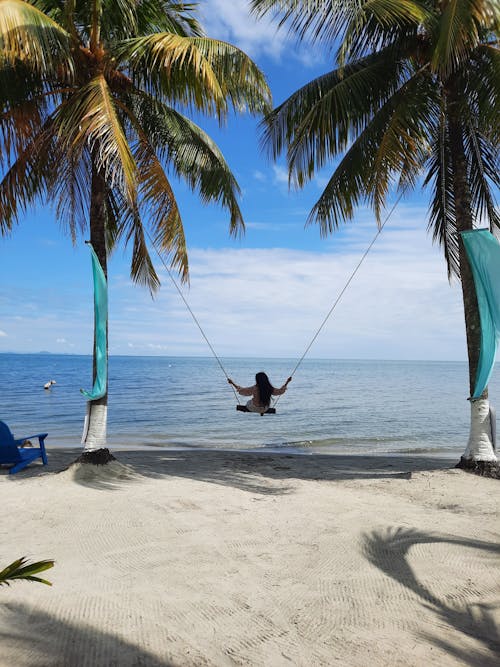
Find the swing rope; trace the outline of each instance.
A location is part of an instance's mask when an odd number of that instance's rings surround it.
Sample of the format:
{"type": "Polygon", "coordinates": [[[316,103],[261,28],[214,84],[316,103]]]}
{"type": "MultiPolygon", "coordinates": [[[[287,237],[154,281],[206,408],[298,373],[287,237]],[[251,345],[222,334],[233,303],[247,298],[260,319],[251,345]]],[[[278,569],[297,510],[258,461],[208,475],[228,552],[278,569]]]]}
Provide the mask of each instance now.
{"type": "MultiPolygon", "coordinates": [[[[383,230],[386,224],[389,220],[400,201],[404,193],[402,191],[392,207],[367,248],[342,289],[335,300],[333,304],[306,348],[303,354],[293,369],[289,377],[293,377],[299,367],[302,363],[318,336],[324,327],[352,281],[362,264],[368,254],[383,230]]],[[[273,405],[275,408],[282,395],[278,395],[273,405]]]]}
{"type": "MultiPolygon", "coordinates": [[[[356,266],[328,312],[310,341],[302,355],[290,374],[289,377],[293,377],[300,366],[339,302],[357,273],[363,262],[383,230],[403,196],[404,192],[402,191],[392,207],[356,266]]],[[[191,308],[178,284],[151,236],[146,228],[146,233],[162,264],[190,314],[212,353],[226,379],[229,380],[229,376],[216,352],[191,308]]],[[[232,390],[235,396],[237,403],[239,403],[239,398],[235,388],[231,385],[232,390]]],[[[274,408],[282,397],[279,394],[273,404],[274,408]]]]}
{"type": "MultiPolygon", "coordinates": [[[[145,230],[151,244],[154,248],[172,282],[180,296],[192,318],[206,342],[226,379],[229,380],[229,376],[216,352],[205,333],[197,318],[191,308],[173,275],[159,251],[156,244],[149,233],[147,229],[145,230]]],[[[231,384],[231,388],[235,396],[237,402],[239,402],[238,395],[234,387],[231,384]]]]}

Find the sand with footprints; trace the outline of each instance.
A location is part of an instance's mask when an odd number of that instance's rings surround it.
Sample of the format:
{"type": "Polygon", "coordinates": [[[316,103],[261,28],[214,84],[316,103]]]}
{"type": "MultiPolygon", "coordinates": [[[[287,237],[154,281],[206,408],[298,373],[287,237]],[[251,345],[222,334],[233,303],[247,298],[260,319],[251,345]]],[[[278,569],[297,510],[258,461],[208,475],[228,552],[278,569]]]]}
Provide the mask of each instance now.
{"type": "Polygon", "coordinates": [[[76,452],[49,449],[49,467],[34,465],[15,476],[0,472],[1,554],[3,565],[22,555],[35,559],[54,558],[57,565],[47,573],[53,587],[19,582],[0,589],[1,667],[215,666],[347,666],[498,665],[500,650],[500,561],[499,482],[456,471],[449,460],[402,457],[299,456],[260,453],[135,451],[115,452],[118,461],[103,468],[69,466],[76,452]]]}

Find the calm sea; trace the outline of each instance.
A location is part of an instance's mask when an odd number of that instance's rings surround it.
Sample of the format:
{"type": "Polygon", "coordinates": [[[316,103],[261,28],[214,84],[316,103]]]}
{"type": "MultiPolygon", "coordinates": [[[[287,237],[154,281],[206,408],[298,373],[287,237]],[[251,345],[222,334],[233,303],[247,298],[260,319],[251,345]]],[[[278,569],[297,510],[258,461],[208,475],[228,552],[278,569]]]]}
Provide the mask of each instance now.
{"type": "MultiPolygon", "coordinates": [[[[276,415],[261,416],[236,412],[236,398],[214,358],[123,357],[115,356],[109,359],[108,445],[119,448],[154,448],[264,449],[312,453],[364,454],[369,453],[421,453],[455,457],[463,453],[468,438],[469,416],[467,365],[462,362],[304,360],[287,392],[279,401],[276,415]]],[[[0,354],[0,418],[8,423],[17,437],[41,431],[48,431],[47,446],[72,447],[79,446],[85,411],[85,400],[78,389],[91,389],[92,360],[90,356],[39,354],[0,354]],[[46,392],[42,386],[52,378],[58,383],[46,392]]],[[[228,358],[221,360],[230,376],[241,385],[253,385],[255,373],[264,369],[277,387],[284,381],[295,365],[295,360],[277,359],[260,360],[228,358]]],[[[498,406],[500,397],[500,369],[498,365],[490,384],[490,401],[498,406]]]]}

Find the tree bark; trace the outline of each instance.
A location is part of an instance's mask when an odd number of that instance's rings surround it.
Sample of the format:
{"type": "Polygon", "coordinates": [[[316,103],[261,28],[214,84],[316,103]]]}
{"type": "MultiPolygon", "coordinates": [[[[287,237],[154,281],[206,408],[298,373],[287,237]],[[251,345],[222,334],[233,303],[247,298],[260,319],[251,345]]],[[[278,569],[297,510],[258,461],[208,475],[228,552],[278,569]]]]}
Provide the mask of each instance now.
{"type": "MultiPolygon", "coordinates": [[[[452,84],[448,90],[449,135],[453,173],[453,190],[455,205],[457,232],[473,229],[473,219],[470,192],[467,177],[467,167],[461,118],[458,88],[452,84]]],[[[458,238],[459,250],[459,262],[463,299],[469,366],[469,390],[472,397],[474,391],[481,344],[481,328],[479,310],[473,276],[460,233],[458,238]]],[[[478,400],[471,400],[471,425],[468,445],[458,467],[477,471],[477,462],[497,462],[492,439],[492,429],[487,386],[478,400]]]]}
{"type": "MultiPolygon", "coordinates": [[[[107,281],[106,217],[105,199],[106,191],[106,184],[104,176],[99,170],[94,159],[92,170],[90,213],[90,241],[97,256],[107,281]]],[[[106,393],[102,398],[92,401],[88,401],[86,423],[82,440],[86,452],[97,451],[106,445],[107,433],[107,386],[106,393]]],[[[94,382],[97,374],[95,349],[96,337],[95,333],[96,323],[94,320],[93,376],[94,382]]],[[[106,367],[108,363],[108,343],[107,339],[108,325],[106,321],[106,367]]],[[[97,457],[101,463],[102,458],[97,457]]]]}

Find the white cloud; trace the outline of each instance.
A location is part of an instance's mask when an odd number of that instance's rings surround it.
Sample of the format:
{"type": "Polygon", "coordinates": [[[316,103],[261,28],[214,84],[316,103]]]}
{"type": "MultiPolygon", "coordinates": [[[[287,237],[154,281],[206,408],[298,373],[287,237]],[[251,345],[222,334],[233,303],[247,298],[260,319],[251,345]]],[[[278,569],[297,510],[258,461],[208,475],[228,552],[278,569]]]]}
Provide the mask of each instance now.
{"type": "Polygon", "coordinates": [[[7,337],[7,333],[1,330],[0,331],[0,337],[7,337]]]}
{"type": "Polygon", "coordinates": [[[279,165],[274,164],[272,167],[275,182],[279,184],[288,186],[288,171],[286,167],[279,165]]]}
{"type": "Polygon", "coordinates": [[[248,0],[206,0],[198,6],[202,24],[209,36],[225,40],[235,44],[249,55],[254,57],[259,54],[265,54],[277,59],[282,55],[287,40],[285,31],[277,31],[276,24],[267,19],[262,19],[258,21],[250,15],[248,0]]]}
{"type": "Polygon", "coordinates": [[[67,344],[67,340],[64,338],[57,338],[56,341],[59,344],[67,344]]]}
{"type": "Polygon", "coordinates": [[[199,3],[199,14],[201,22],[206,32],[210,37],[224,40],[234,44],[254,59],[260,56],[267,56],[278,62],[284,58],[292,59],[306,67],[316,66],[325,59],[321,49],[308,44],[301,47],[294,35],[289,35],[287,27],[278,29],[278,21],[273,21],[270,14],[258,20],[249,12],[249,0],[206,0],[199,3]]]}
{"type": "MultiPolygon", "coordinates": [[[[284,249],[191,249],[191,287],[183,294],[209,340],[220,356],[275,356],[300,358],[351,275],[377,229],[372,221],[348,228],[328,242],[323,253],[284,249]]],[[[444,261],[421,227],[415,227],[408,208],[383,232],[344,294],[309,352],[309,357],[439,359],[464,359],[466,355],[461,297],[458,285],[448,285],[444,261]]],[[[184,304],[162,269],[158,267],[163,279],[162,291],[153,302],[140,290],[117,293],[111,297],[122,314],[109,325],[113,353],[125,352],[130,340],[136,353],[149,353],[211,355],[210,350],[184,304]],[[125,315],[117,300],[129,301],[132,297],[141,315],[132,319],[125,315]]]]}
{"type": "MultiPolygon", "coordinates": [[[[361,209],[355,222],[322,242],[321,251],[279,248],[190,248],[191,287],[182,291],[215,350],[221,356],[283,357],[300,358],[351,275],[377,230],[372,212],[361,209]]],[[[462,301],[458,283],[448,284],[445,264],[441,254],[425,232],[425,208],[401,205],[379,237],[308,353],[309,357],[353,358],[466,359],[462,301]]],[[[135,286],[118,270],[110,281],[109,345],[111,354],[211,355],[211,351],[162,266],[158,265],[163,287],[153,301],[147,291],[135,286]]],[[[9,337],[0,334],[0,351],[58,351],[64,342],[72,341],[70,350],[90,355],[93,344],[93,301],[87,273],[82,272],[83,287],[54,293],[54,301],[47,301],[47,291],[35,285],[20,292],[4,287],[1,291],[3,333],[9,331],[9,337]]],[[[287,244],[287,233],[284,229],[283,244],[287,244]]],[[[265,225],[264,219],[253,224],[265,225]]]]}
{"type": "Polygon", "coordinates": [[[292,223],[284,223],[280,221],[276,222],[264,222],[251,221],[244,223],[247,230],[267,231],[280,232],[285,232],[286,228],[290,229],[295,228],[296,225],[292,223]]]}

